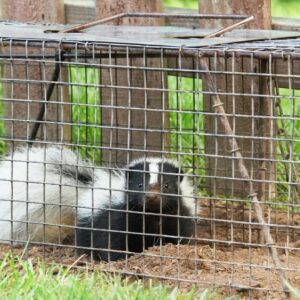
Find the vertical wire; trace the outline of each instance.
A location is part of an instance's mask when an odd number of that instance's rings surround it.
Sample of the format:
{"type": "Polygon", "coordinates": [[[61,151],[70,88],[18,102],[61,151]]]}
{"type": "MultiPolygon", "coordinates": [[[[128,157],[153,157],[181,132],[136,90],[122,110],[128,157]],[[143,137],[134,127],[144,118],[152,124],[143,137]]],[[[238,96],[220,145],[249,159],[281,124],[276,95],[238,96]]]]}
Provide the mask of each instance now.
{"type": "MultiPolygon", "coordinates": [[[[12,140],[12,145],[11,160],[10,164],[11,170],[10,183],[11,195],[10,199],[11,203],[10,212],[10,221],[11,225],[10,232],[10,250],[14,250],[13,244],[14,236],[13,231],[14,233],[14,193],[14,152],[15,148],[14,139],[14,100],[13,102],[14,96],[14,81],[13,79],[11,83],[10,96],[10,112],[11,116],[10,117],[12,121],[10,136],[12,140]]],[[[13,50],[12,52],[13,44],[13,40],[10,40],[9,43],[10,65],[10,78],[14,79],[14,73],[13,62],[14,64],[13,55],[13,50]]]]}
{"type": "MultiPolygon", "coordinates": [[[[43,193],[42,197],[43,205],[43,244],[44,242],[43,249],[43,257],[45,257],[45,253],[46,251],[45,247],[46,239],[46,211],[47,207],[46,198],[46,182],[47,178],[46,173],[47,166],[46,163],[46,148],[44,148],[43,155],[43,193]]],[[[42,94],[42,98],[41,100],[46,103],[47,95],[46,81],[47,81],[45,66],[45,42],[43,42],[42,45],[42,53],[43,57],[42,58],[43,62],[42,66],[41,78],[45,83],[43,86],[42,94]]],[[[41,127],[43,129],[45,141],[47,141],[47,129],[46,125],[41,127]]],[[[45,107],[44,119],[47,120],[47,111],[45,107]]],[[[40,106],[44,105],[41,102],[40,106]]]]}
{"type": "MultiPolygon", "coordinates": [[[[236,61],[235,51],[234,53],[233,51],[231,60],[232,84],[232,127],[233,135],[236,136],[236,81],[236,66],[235,59],[236,61]]],[[[233,222],[234,218],[233,214],[234,210],[234,204],[231,200],[230,205],[230,237],[231,245],[230,249],[231,253],[231,260],[234,266],[234,263],[235,259],[234,254],[234,249],[233,245],[234,239],[234,229],[233,222]]],[[[235,171],[235,151],[232,151],[231,156],[231,176],[232,180],[231,185],[231,198],[234,198],[234,194],[235,189],[234,180],[236,176],[235,171]]],[[[232,268],[231,271],[231,282],[234,282],[235,280],[234,272],[234,268],[232,268]]],[[[226,82],[226,91],[228,92],[229,91],[229,87],[227,85],[227,79],[226,82]]],[[[229,100],[227,98],[229,98],[227,93],[226,97],[226,104],[229,100]]],[[[241,97],[238,101],[243,101],[241,97]]],[[[226,66],[226,70],[229,69],[229,65],[228,68],[226,66]]],[[[228,214],[227,217],[228,219],[228,214]]]]}
{"type": "MultiPolygon", "coordinates": [[[[147,113],[148,103],[147,82],[147,64],[146,47],[143,47],[142,58],[143,77],[144,99],[144,104],[143,108],[144,116],[144,131],[143,146],[143,150],[147,150],[147,134],[148,118],[147,113]]],[[[143,213],[142,215],[143,219],[142,224],[143,222],[142,234],[143,232],[143,251],[145,250],[146,246],[147,233],[146,232],[146,205],[144,200],[143,205],[143,213]]],[[[144,197],[146,197],[147,196],[145,187],[146,179],[146,169],[147,171],[146,157],[144,157],[143,180],[143,189],[144,197]]],[[[142,260],[142,268],[144,271],[145,267],[145,258],[143,255],[142,260]]]]}
{"type": "MultiPolygon", "coordinates": [[[[111,103],[110,103],[112,111],[111,112],[110,125],[111,127],[109,133],[109,145],[110,149],[113,149],[113,128],[115,120],[114,117],[116,106],[117,105],[116,100],[117,96],[116,95],[117,91],[115,91],[114,85],[113,74],[112,49],[112,45],[108,45],[109,57],[109,75],[111,95],[111,103]]],[[[112,223],[111,225],[112,203],[112,178],[111,169],[109,172],[109,202],[108,223],[108,245],[109,253],[108,260],[110,264],[111,258],[111,231],[112,223]]],[[[113,165],[112,164],[112,151],[109,151],[109,166],[113,165]]],[[[114,64],[117,64],[116,60],[114,64]]],[[[116,70],[115,73],[117,72],[116,70]]],[[[117,75],[116,73],[115,76],[117,75]]],[[[116,84],[117,86],[117,81],[116,84]]]]}
{"type": "MultiPolygon", "coordinates": [[[[162,124],[161,131],[162,129],[161,137],[162,145],[161,149],[162,153],[161,157],[167,153],[164,153],[169,151],[165,151],[165,146],[164,141],[165,143],[164,129],[166,128],[165,124],[166,124],[165,118],[167,103],[166,105],[165,92],[165,75],[163,70],[160,70],[161,76],[161,90],[162,88],[161,97],[162,101],[161,105],[162,111],[162,115],[161,113],[162,118],[161,120],[162,124]]],[[[160,270],[160,276],[163,276],[164,270],[163,260],[162,257],[163,253],[162,242],[162,238],[160,238],[160,258],[159,262],[160,270]]],[[[160,62],[159,60],[160,65],[159,65],[161,69],[164,68],[164,53],[163,49],[161,49],[160,54],[160,62]]],[[[163,164],[162,164],[160,188],[160,191],[163,192],[163,183],[162,181],[164,169],[163,171],[163,164]]],[[[162,236],[162,215],[160,215],[160,225],[161,223],[160,230],[160,236],[162,236]]],[[[160,199],[160,214],[162,214],[162,199],[160,199]]]]}
{"type": "MultiPolygon", "coordinates": [[[[29,137],[30,127],[29,129],[30,119],[30,104],[29,81],[28,60],[28,40],[26,40],[25,45],[25,66],[24,64],[25,69],[24,71],[26,86],[26,119],[27,117],[26,124],[26,139],[27,141],[29,137]]],[[[29,189],[29,149],[27,146],[26,159],[26,195],[25,199],[26,203],[26,237],[27,241],[29,241],[31,237],[30,238],[29,231],[29,189]]]]}
{"type": "MultiPolygon", "coordinates": [[[[130,52],[129,47],[126,47],[126,56],[127,76],[128,94],[127,127],[127,149],[130,149],[131,141],[132,137],[131,136],[132,113],[131,115],[132,105],[132,89],[131,91],[132,83],[132,73],[130,67],[132,63],[131,59],[130,58],[130,52]]],[[[126,234],[126,250],[125,267],[127,270],[128,266],[128,256],[127,252],[129,251],[129,246],[128,241],[129,237],[128,233],[129,229],[129,217],[128,213],[133,213],[129,211],[129,204],[128,191],[126,194],[126,230],[125,228],[126,234]]],[[[127,169],[125,173],[126,175],[126,184],[125,189],[129,191],[128,181],[129,183],[129,173],[127,169]]],[[[127,166],[129,165],[131,155],[129,151],[127,150],[126,154],[126,158],[127,166]]]]}
{"type": "MultiPolygon", "coordinates": [[[[255,157],[255,148],[254,144],[255,130],[255,97],[251,96],[250,100],[251,102],[251,151],[250,149],[251,160],[250,177],[253,178],[254,174],[253,161],[255,157]]],[[[248,282],[249,286],[252,286],[252,271],[253,273],[252,266],[252,245],[251,247],[252,241],[252,225],[251,227],[252,219],[252,205],[248,205],[249,214],[248,217],[248,223],[249,221],[248,228],[248,245],[249,243],[248,249],[249,271],[249,278],[248,282]]],[[[250,68],[251,72],[255,73],[254,59],[253,52],[250,57],[250,68]]],[[[250,95],[254,95],[254,78],[255,77],[251,76],[250,91],[250,95]]],[[[249,297],[251,297],[251,291],[249,291],[249,297]]]]}
{"type": "MultiPolygon", "coordinates": [[[[214,161],[213,172],[213,190],[212,192],[214,197],[216,197],[217,193],[218,161],[219,146],[217,136],[218,138],[218,121],[217,114],[215,111],[213,114],[214,128],[215,138],[214,136],[215,152],[214,154],[215,156],[213,160],[214,161]]],[[[217,239],[216,230],[216,208],[215,201],[211,201],[212,213],[212,217],[214,220],[212,223],[212,239],[215,240],[217,239]]],[[[216,51],[214,52],[213,63],[212,61],[213,66],[209,66],[211,67],[213,71],[218,71],[218,60],[217,53],[216,51]]],[[[215,263],[217,259],[216,254],[216,242],[213,242],[213,260],[215,263]]],[[[213,267],[214,280],[216,280],[216,262],[215,264],[214,262],[213,267]]],[[[217,81],[217,74],[214,79],[214,81],[217,81]]],[[[211,104],[213,104],[213,100],[211,97],[211,104]]],[[[227,200],[226,202],[226,207],[227,205],[227,200]]]]}

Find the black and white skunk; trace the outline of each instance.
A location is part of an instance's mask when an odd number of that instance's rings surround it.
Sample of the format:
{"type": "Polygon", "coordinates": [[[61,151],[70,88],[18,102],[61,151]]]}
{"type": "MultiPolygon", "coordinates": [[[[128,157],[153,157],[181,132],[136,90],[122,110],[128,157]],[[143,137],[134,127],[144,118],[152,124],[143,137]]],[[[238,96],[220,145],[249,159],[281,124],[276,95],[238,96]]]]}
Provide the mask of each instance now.
{"type": "Polygon", "coordinates": [[[141,252],[151,246],[158,245],[168,242],[177,243],[186,243],[193,234],[195,226],[194,222],[195,208],[192,186],[176,161],[166,159],[150,158],[135,160],[122,170],[110,170],[93,166],[88,162],[84,161],[72,151],[62,147],[50,147],[48,148],[26,148],[16,151],[5,157],[0,165],[0,241],[5,242],[13,241],[20,242],[32,241],[54,243],[63,241],[66,237],[74,234],[74,224],[76,229],[75,239],[78,253],[93,253],[94,258],[106,260],[117,260],[137,252],[141,252]]]}

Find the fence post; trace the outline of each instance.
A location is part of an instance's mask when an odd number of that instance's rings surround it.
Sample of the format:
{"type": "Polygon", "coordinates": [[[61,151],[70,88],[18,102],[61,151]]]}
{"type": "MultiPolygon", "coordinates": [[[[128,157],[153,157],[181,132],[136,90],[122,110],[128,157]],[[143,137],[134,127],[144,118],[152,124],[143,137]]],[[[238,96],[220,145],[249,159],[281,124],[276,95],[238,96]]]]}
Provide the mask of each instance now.
{"type": "MultiPolygon", "coordinates": [[[[162,112],[163,107],[167,107],[167,93],[154,90],[149,91],[148,88],[155,88],[160,89],[164,83],[166,89],[166,77],[163,71],[152,71],[106,68],[101,68],[101,83],[104,85],[112,85],[116,88],[102,88],[101,93],[101,104],[106,105],[113,106],[113,108],[102,108],[102,125],[115,128],[102,129],[102,145],[110,148],[103,151],[103,161],[122,163],[142,155],[140,151],[145,151],[145,155],[158,155],[162,151],[166,151],[166,143],[167,138],[162,131],[168,121],[165,113],[162,112]],[[138,87],[143,89],[137,90],[130,90],[130,87],[138,87]],[[124,110],[118,108],[120,106],[129,108],[124,110]],[[158,111],[146,111],[152,108],[158,111]],[[132,111],[132,107],[139,108],[132,111]],[[125,87],[121,90],[120,86],[125,87]],[[138,151],[131,151],[134,149],[138,151]]],[[[124,12],[162,12],[162,0],[157,0],[152,1],[142,0],[131,1],[121,0],[96,0],[96,14],[98,19],[110,16],[124,12]]],[[[128,52],[128,59],[115,57],[111,59],[103,59],[101,63],[106,64],[145,67],[162,68],[162,62],[160,57],[156,58],[148,58],[146,47],[143,56],[134,59],[128,52]]],[[[115,24],[124,25],[160,25],[162,21],[158,19],[144,18],[126,18],[117,21],[115,24]]]]}
{"type": "MultiPolygon", "coordinates": [[[[273,140],[256,140],[251,137],[274,137],[274,125],[270,119],[257,118],[254,116],[265,115],[272,116],[273,112],[274,99],[267,97],[273,92],[269,90],[268,80],[259,75],[268,72],[268,62],[252,58],[240,58],[233,56],[232,58],[226,57],[222,58],[218,57],[210,59],[209,64],[211,69],[218,74],[214,76],[219,93],[227,93],[223,95],[220,94],[226,113],[231,114],[230,120],[234,128],[236,136],[249,137],[240,140],[239,145],[249,171],[254,180],[262,180],[262,183],[254,183],[255,188],[258,192],[260,200],[264,200],[264,196],[268,195],[268,199],[274,196],[274,183],[264,184],[264,180],[274,181],[275,165],[271,160],[275,154],[275,145],[273,140]],[[248,75],[246,73],[259,73],[256,77],[248,75]],[[239,92],[250,96],[239,96],[239,92]],[[256,159],[266,159],[266,161],[260,161],[256,159]],[[241,113],[242,117],[234,116],[241,113]],[[257,98],[251,95],[259,95],[257,98]]],[[[205,140],[205,150],[207,154],[213,154],[218,156],[208,158],[206,162],[206,166],[209,177],[208,182],[208,191],[212,194],[231,196],[247,196],[243,181],[228,180],[232,177],[241,179],[237,167],[237,163],[231,158],[223,158],[217,157],[235,155],[228,152],[227,137],[208,136],[205,140]]],[[[256,29],[271,29],[271,0],[238,1],[240,0],[227,1],[215,0],[217,1],[199,1],[199,12],[204,13],[253,15],[255,19],[244,26],[247,28],[256,29]]],[[[205,131],[210,134],[224,134],[215,119],[215,115],[206,115],[205,120],[205,131]]],[[[221,28],[234,22],[230,20],[205,20],[200,23],[202,28],[221,28]]],[[[212,103],[209,95],[204,95],[204,111],[213,113],[212,103]]],[[[203,85],[204,91],[208,91],[204,80],[203,85]]]]}
{"type": "MultiPolygon", "coordinates": [[[[35,62],[29,59],[22,59],[17,63],[5,62],[3,69],[3,78],[7,80],[3,83],[4,114],[8,121],[5,121],[5,133],[8,149],[17,146],[13,140],[27,141],[40,109],[41,104],[37,101],[44,101],[46,97],[46,90],[52,75],[55,63],[54,59],[49,63],[45,60],[42,62],[35,62]],[[14,80],[16,79],[20,80],[20,82],[14,80]]],[[[1,0],[0,4],[1,6],[2,18],[14,21],[26,22],[55,23],[64,23],[64,5],[63,0],[42,0],[38,1],[32,0],[23,0],[17,1],[1,0]]],[[[49,103],[46,107],[43,125],[41,126],[37,136],[39,140],[57,141],[70,140],[70,128],[59,124],[60,121],[69,122],[70,118],[70,106],[51,103],[51,100],[64,102],[68,102],[68,89],[64,87],[59,87],[53,93],[49,103]]],[[[6,53],[27,55],[39,53],[46,54],[55,54],[53,50],[47,48],[43,49],[43,45],[36,47],[31,47],[29,43],[23,46],[19,46],[7,47],[3,49],[6,53]]],[[[62,66],[60,80],[67,81],[67,69],[62,66]]]]}

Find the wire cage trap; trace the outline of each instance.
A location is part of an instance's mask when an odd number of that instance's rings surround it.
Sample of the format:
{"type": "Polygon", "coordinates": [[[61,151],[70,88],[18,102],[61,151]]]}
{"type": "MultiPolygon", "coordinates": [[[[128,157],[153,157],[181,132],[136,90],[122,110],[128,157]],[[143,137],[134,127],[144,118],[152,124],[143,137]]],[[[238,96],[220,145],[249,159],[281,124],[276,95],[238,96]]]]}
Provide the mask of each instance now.
{"type": "Polygon", "coordinates": [[[219,38],[203,39],[211,31],[160,27],[97,26],[80,33],[62,33],[63,27],[0,24],[2,33],[0,61],[2,70],[1,121],[0,209],[2,253],[10,249],[15,253],[23,250],[22,245],[28,244],[27,255],[39,255],[47,261],[55,258],[64,265],[74,261],[76,254],[85,253],[78,263],[85,264],[100,258],[101,269],[160,280],[171,285],[206,287],[216,283],[220,293],[250,296],[280,296],[287,280],[299,289],[299,232],[300,112],[299,88],[300,52],[298,32],[263,32],[249,31],[232,31],[219,38]]]}

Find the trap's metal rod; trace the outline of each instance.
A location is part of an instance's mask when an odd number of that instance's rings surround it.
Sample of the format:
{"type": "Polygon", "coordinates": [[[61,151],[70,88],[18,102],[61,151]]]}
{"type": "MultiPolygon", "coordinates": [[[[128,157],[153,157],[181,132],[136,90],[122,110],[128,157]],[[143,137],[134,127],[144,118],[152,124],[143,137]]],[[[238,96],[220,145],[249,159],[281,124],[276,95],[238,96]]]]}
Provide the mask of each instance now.
{"type": "MultiPolygon", "coordinates": [[[[231,51],[224,51],[224,49],[218,48],[202,48],[201,51],[202,55],[208,57],[231,57],[234,55],[239,55],[239,57],[246,57],[264,59],[269,59],[270,51],[274,60],[277,59],[286,60],[289,56],[294,60],[300,60],[300,53],[296,52],[285,53],[274,50],[268,50],[268,46],[265,50],[259,50],[235,48],[231,49],[231,51]]],[[[11,59],[15,58],[22,59],[34,59],[55,58],[55,55],[51,54],[49,55],[40,53],[34,54],[0,54],[0,59],[11,59]]],[[[64,52],[64,59],[85,58],[108,58],[108,53],[98,53],[90,54],[81,52],[77,54],[64,52]]],[[[74,43],[61,41],[59,43],[55,42],[46,45],[50,47],[63,49],[65,51],[70,51],[74,50],[74,43]]],[[[188,57],[199,57],[199,48],[188,48],[182,47],[180,49],[181,53],[188,57]]],[[[119,57],[126,57],[126,53],[124,51],[124,45],[116,44],[114,46],[115,54],[111,54],[112,58],[119,57]]],[[[147,56],[156,57],[161,57],[161,50],[152,46],[146,46],[147,50],[147,56]]],[[[163,47],[165,55],[173,57],[178,57],[178,48],[163,47]]],[[[141,57],[143,49],[144,48],[139,46],[131,49],[130,56],[134,56],[141,57]]],[[[94,44],[96,50],[107,50],[107,45],[103,44],[94,44]]],[[[86,43],[77,44],[78,49],[85,51],[87,46],[86,43]]],[[[14,41],[14,45],[24,47],[24,41],[14,41]]],[[[286,78],[291,77],[295,78],[296,74],[292,76],[281,74],[277,76],[286,78]]],[[[31,46],[40,46],[40,42],[31,41],[31,46]]],[[[10,44],[6,41],[2,41],[3,46],[7,46],[10,44]]],[[[270,42],[269,46],[272,46],[270,42]]]]}
{"type": "Polygon", "coordinates": [[[282,287],[286,297],[289,297],[289,290],[287,286],[289,282],[280,262],[275,244],[270,232],[270,229],[264,218],[263,211],[257,196],[257,193],[254,192],[253,183],[250,177],[247,169],[244,163],[243,157],[239,147],[228,119],[224,108],[220,98],[218,94],[217,89],[208,68],[207,64],[201,57],[199,60],[199,64],[201,71],[205,71],[202,75],[205,80],[208,87],[209,91],[213,93],[212,96],[214,102],[213,106],[222,125],[225,131],[226,135],[230,136],[228,139],[231,148],[235,155],[238,160],[238,166],[241,176],[245,181],[248,186],[249,194],[249,198],[250,198],[255,210],[259,224],[262,226],[262,229],[266,243],[266,245],[272,258],[274,266],[278,273],[281,280],[282,287]]]}
{"type": "Polygon", "coordinates": [[[224,28],[222,28],[222,29],[207,35],[203,38],[208,38],[217,37],[221,35],[226,32],[233,30],[233,29],[249,22],[253,20],[254,18],[255,17],[251,16],[247,18],[246,19],[231,25],[224,28]]]}
{"type": "Polygon", "coordinates": [[[59,77],[61,66],[60,62],[64,60],[64,56],[62,54],[58,55],[57,53],[55,60],[56,61],[54,70],[51,79],[51,81],[47,89],[46,95],[46,99],[41,105],[38,116],[37,117],[31,132],[29,139],[30,142],[28,142],[29,146],[32,146],[34,140],[35,140],[42,121],[43,120],[46,108],[46,104],[50,99],[52,95],[53,91],[59,77]]]}
{"type": "Polygon", "coordinates": [[[172,17],[179,18],[188,18],[211,19],[245,19],[250,17],[246,15],[224,14],[185,14],[163,13],[142,13],[134,12],[136,13],[129,12],[127,13],[122,13],[115,15],[102,19],[87,23],[75,26],[61,31],[61,32],[65,33],[78,32],[83,30],[97,25],[102,24],[115,20],[126,17],[145,18],[168,18],[172,17]]]}

